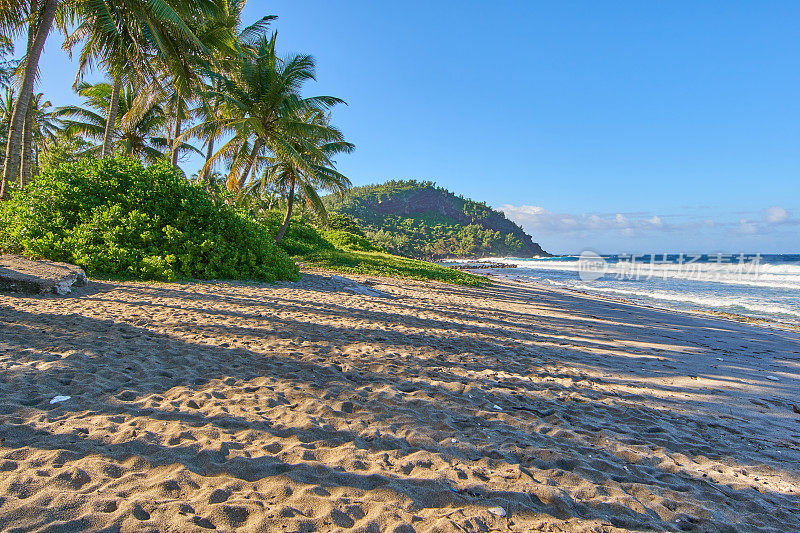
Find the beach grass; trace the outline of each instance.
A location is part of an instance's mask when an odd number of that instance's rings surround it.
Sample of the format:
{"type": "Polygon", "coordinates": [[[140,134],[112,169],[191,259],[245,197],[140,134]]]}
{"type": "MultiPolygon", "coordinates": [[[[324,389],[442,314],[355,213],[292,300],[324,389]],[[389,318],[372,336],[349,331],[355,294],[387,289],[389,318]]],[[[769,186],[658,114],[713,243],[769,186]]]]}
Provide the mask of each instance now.
{"type": "MultiPolygon", "coordinates": [[[[405,278],[417,280],[431,280],[467,286],[480,287],[490,285],[491,281],[486,277],[461,271],[430,262],[393,255],[371,245],[364,239],[344,231],[328,231],[319,228],[307,219],[299,215],[294,217],[280,245],[287,254],[300,264],[347,273],[405,278]]],[[[259,220],[271,234],[276,234],[284,214],[277,211],[263,213],[259,220]]]]}
{"type": "Polygon", "coordinates": [[[446,267],[437,264],[419,260],[406,258],[382,252],[374,252],[333,249],[325,249],[302,255],[298,255],[293,258],[299,262],[309,265],[347,273],[397,277],[419,280],[431,280],[476,287],[488,286],[491,282],[488,278],[446,267]]]}

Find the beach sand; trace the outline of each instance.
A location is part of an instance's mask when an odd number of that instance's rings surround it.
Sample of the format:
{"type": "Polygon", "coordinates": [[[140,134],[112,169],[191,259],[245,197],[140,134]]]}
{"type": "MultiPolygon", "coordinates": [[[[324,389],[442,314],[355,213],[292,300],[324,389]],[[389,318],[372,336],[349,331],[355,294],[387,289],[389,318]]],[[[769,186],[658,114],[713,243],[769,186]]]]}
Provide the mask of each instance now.
{"type": "Polygon", "coordinates": [[[353,294],[323,271],[307,271],[300,282],[269,285],[234,283],[155,284],[97,281],[67,297],[0,295],[0,529],[15,531],[232,531],[744,531],[800,531],[800,413],[800,335],[722,319],[658,310],[502,280],[488,289],[350,275],[383,295],[353,294]],[[59,394],[71,399],[50,405],[59,394]]]}

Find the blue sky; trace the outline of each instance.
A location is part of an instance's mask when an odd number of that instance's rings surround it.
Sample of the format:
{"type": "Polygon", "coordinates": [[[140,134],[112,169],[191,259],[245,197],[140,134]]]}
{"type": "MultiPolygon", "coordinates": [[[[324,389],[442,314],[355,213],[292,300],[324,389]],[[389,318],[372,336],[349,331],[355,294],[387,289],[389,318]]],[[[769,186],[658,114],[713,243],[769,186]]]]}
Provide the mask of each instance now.
{"type": "MultiPolygon", "coordinates": [[[[800,2],[710,2],[482,2],[250,1],[244,15],[251,21],[264,14],[278,14],[279,46],[286,52],[309,52],[318,59],[318,80],[307,93],[336,95],[348,101],[333,117],[358,150],[339,159],[339,167],[357,185],[397,178],[431,179],[458,193],[503,209],[509,217],[521,223],[547,251],[576,253],[588,247],[605,252],[800,252],[800,67],[800,39],[797,32],[800,2]]],[[[52,35],[45,52],[40,87],[56,105],[76,100],[69,92],[75,69],[59,50],[60,36],[52,35]]],[[[189,172],[198,165],[187,161],[189,172]]]]}

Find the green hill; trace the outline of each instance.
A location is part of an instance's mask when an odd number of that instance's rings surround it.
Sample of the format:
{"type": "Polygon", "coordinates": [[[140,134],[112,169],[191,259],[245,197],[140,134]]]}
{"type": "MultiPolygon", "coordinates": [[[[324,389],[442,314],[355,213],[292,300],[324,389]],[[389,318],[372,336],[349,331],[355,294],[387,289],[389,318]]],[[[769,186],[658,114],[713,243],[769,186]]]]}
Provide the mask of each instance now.
{"type": "MultiPolygon", "coordinates": [[[[330,195],[323,199],[329,212],[352,218],[370,241],[384,248],[389,252],[408,257],[435,259],[451,257],[474,257],[505,256],[528,257],[549,255],[519,226],[506,218],[504,214],[489,207],[485,203],[472,201],[437,186],[432,182],[409,180],[393,181],[380,184],[353,188],[341,197],[330,195]]],[[[341,218],[334,215],[332,219],[334,225],[343,223],[341,218]]]]}

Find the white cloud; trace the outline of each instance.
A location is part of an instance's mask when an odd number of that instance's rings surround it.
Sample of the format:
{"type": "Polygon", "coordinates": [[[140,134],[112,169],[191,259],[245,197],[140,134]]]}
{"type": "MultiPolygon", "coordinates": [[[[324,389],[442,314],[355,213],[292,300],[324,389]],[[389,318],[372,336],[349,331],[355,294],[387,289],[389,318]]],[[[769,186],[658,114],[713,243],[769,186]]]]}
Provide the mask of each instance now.
{"type": "Polygon", "coordinates": [[[507,209],[505,208],[513,209],[516,213],[520,214],[535,215],[539,215],[547,212],[543,207],[535,206],[524,205],[520,206],[515,206],[507,205],[502,207],[502,209],[507,209]]]}
{"type": "Polygon", "coordinates": [[[554,213],[542,207],[525,205],[520,206],[504,205],[500,208],[510,219],[534,230],[542,230],[554,233],[565,233],[615,231],[625,236],[633,236],[637,230],[669,230],[673,228],[669,225],[664,223],[661,217],[644,213],[588,213],[574,214],[554,213]]]}
{"type": "Polygon", "coordinates": [[[758,227],[756,223],[748,220],[749,219],[740,219],[739,224],[739,232],[748,235],[752,235],[757,233],[758,227]]]}
{"type": "Polygon", "coordinates": [[[772,206],[764,211],[764,218],[768,223],[775,224],[779,224],[785,222],[789,220],[790,216],[789,212],[785,208],[778,206],[772,206]]]}
{"type": "Polygon", "coordinates": [[[700,251],[727,249],[732,253],[758,246],[770,251],[796,248],[796,227],[800,225],[800,218],[793,217],[789,208],[777,207],[747,211],[719,211],[711,209],[693,208],[690,213],[617,212],[563,213],[552,212],[541,206],[521,205],[505,205],[501,207],[511,221],[518,223],[549,251],[565,251],[571,253],[590,245],[599,250],[628,251],[638,247],[645,251],[654,249],[700,251]]]}

